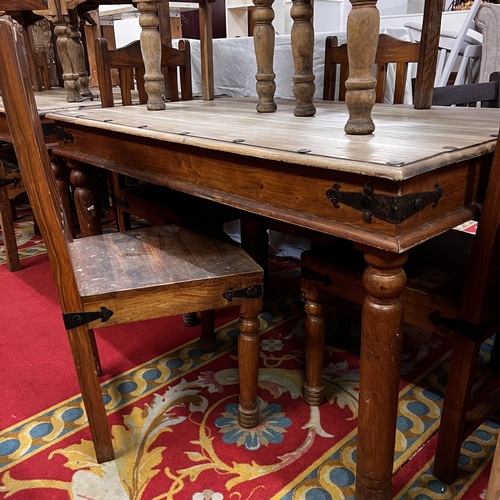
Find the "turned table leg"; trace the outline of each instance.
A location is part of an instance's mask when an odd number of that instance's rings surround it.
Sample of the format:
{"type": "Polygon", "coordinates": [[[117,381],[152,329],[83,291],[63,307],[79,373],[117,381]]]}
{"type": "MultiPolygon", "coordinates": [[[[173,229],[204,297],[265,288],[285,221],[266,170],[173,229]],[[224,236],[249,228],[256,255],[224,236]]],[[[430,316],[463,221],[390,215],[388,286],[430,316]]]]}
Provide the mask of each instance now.
{"type": "Polygon", "coordinates": [[[365,258],[369,265],[363,276],[363,283],[367,293],[362,308],[362,321],[358,431],[356,485],[355,499],[360,500],[390,500],[394,453],[399,384],[399,376],[402,338],[403,306],[400,296],[406,286],[406,276],[401,266],[406,262],[407,254],[400,255],[368,247],[362,247],[365,258]]]}
{"type": "Polygon", "coordinates": [[[296,100],[296,104],[294,112],[295,116],[314,116],[316,110],[312,102],[315,90],[313,67],[314,31],[312,23],[313,7],[310,0],[293,0],[290,13],[293,20],[293,25],[291,31],[291,42],[295,69],[293,90],[296,100]]]}
{"type": "Polygon", "coordinates": [[[50,153],[51,166],[54,173],[59,194],[61,198],[63,209],[73,238],[76,238],[75,226],[73,222],[69,186],[69,169],[67,164],[58,156],[50,153]]]}
{"type": "Polygon", "coordinates": [[[83,45],[81,41],[81,35],[79,27],[80,23],[80,18],[76,8],[69,10],[70,22],[70,38],[68,42],[68,52],[74,63],[75,72],[78,74],[80,86],[80,95],[83,97],[92,97],[92,93],[89,89],[89,75],[85,63],[85,53],[83,45]]]}
{"type": "Polygon", "coordinates": [[[253,36],[257,66],[256,82],[256,91],[258,95],[259,101],[256,108],[258,112],[265,113],[276,111],[277,106],[274,100],[274,96],[276,88],[275,79],[275,74],[273,71],[273,63],[275,39],[275,34],[272,22],[274,18],[274,12],[272,8],[273,0],[253,0],[255,7],[253,14],[255,25],[253,36]]]}
{"type": "Polygon", "coordinates": [[[141,0],[137,6],[140,13],[139,23],[141,27],[140,41],[145,70],[144,78],[145,82],[144,86],[148,95],[147,110],[162,110],[166,108],[165,102],[163,101],[164,89],[164,77],[161,70],[161,37],[158,29],[159,21],[157,14],[159,2],[158,0],[141,0]]]}
{"type": "Polygon", "coordinates": [[[349,61],[349,77],[346,83],[346,103],[349,113],[349,118],[345,126],[345,133],[353,135],[362,135],[371,134],[375,129],[371,114],[376,98],[375,90],[376,80],[373,75],[373,70],[378,42],[380,22],[379,12],[376,6],[377,0],[350,0],[352,7],[348,17],[347,28],[347,46],[349,61]]]}
{"type": "Polygon", "coordinates": [[[90,167],[76,160],[67,160],[68,165],[71,169],[70,180],[74,188],[74,200],[82,237],[97,235],[102,233],[102,229],[97,202],[97,198],[91,182],[90,167]]]}
{"type": "Polygon", "coordinates": [[[62,77],[64,82],[64,87],[67,92],[67,102],[76,102],[81,101],[79,76],[73,65],[70,53],[70,41],[71,29],[66,20],[62,16],[54,18],[54,32],[57,38],[56,43],[57,50],[63,73],[62,77]]]}

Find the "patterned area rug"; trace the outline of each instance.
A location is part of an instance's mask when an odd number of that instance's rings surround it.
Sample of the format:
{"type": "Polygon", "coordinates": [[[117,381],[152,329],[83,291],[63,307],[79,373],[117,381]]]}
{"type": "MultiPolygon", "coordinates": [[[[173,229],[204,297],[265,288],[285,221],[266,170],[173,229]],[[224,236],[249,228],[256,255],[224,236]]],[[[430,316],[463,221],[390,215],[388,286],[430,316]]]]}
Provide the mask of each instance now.
{"type": "MultiPolygon", "coordinates": [[[[328,319],[324,371],[327,401],[318,408],[309,407],[300,399],[304,372],[303,341],[303,308],[299,291],[299,271],[296,263],[275,259],[270,280],[273,302],[261,316],[259,394],[261,422],[257,430],[242,430],[236,422],[238,384],[236,338],[236,311],[228,311],[218,329],[218,350],[210,355],[200,351],[195,330],[183,328],[179,321],[151,325],[158,335],[169,335],[171,348],[146,360],[137,362],[143,336],[127,335],[127,359],[116,362],[118,372],[102,358],[107,377],[102,387],[112,429],[116,461],[97,465],[80,396],[56,398],[57,403],[18,422],[4,414],[5,429],[0,432],[0,498],[33,499],[157,500],[161,499],[202,500],[330,500],[353,499],[356,455],[359,367],[359,321],[353,324],[353,350],[339,350],[336,320],[328,319]]],[[[480,499],[487,485],[488,467],[500,426],[497,421],[488,421],[467,440],[462,450],[460,476],[454,484],[447,487],[432,476],[432,462],[449,360],[449,346],[446,339],[406,326],[403,348],[393,496],[398,499],[480,499]]],[[[106,352],[115,337],[105,329],[97,331],[99,347],[106,352]]],[[[50,271],[45,257],[36,262],[41,282],[50,280],[50,271]]],[[[60,325],[54,325],[52,350],[67,342],[60,325]]],[[[50,362],[40,374],[39,387],[51,387],[44,379],[62,375],[51,371],[50,362]]],[[[486,364],[491,350],[491,342],[484,343],[480,358],[486,364]]],[[[15,401],[4,406],[0,413],[12,411],[15,401]]],[[[26,339],[29,343],[30,321],[25,320],[26,339]]],[[[50,354],[39,353],[41,363],[47,363],[50,354]]],[[[327,308],[333,318],[336,305],[331,301],[327,308]]],[[[3,276],[15,285],[17,277],[3,276]]],[[[115,342],[126,342],[120,335],[115,342]]]]}

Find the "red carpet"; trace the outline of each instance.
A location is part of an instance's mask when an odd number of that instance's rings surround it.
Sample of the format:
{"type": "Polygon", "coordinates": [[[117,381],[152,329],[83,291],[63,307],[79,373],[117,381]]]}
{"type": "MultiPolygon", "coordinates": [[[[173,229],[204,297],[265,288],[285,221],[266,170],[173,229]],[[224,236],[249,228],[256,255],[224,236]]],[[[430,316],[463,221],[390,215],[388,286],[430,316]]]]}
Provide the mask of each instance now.
{"type": "MultiPolygon", "coordinates": [[[[219,348],[214,354],[203,354],[197,347],[198,328],[186,329],[179,317],[96,330],[105,375],[103,385],[117,459],[112,463],[97,465],[78,395],[78,387],[48,263],[44,254],[22,260],[23,271],[12,274],[0,265],[0,297],[2,406],[0,417],[0,498],[27,499],[144,499],[186,499],[317,500],[353,498],[359,361],[357,353],[335,349],[336,321],[328,320],[324,375],[329,400],[318,408],[310,408],[300,399],[303,376],[303,315],[296,264],[274,260],[270,283],[274,302],[261,316],[261,347],[259,393],[262,423],[255,431],[242,431],[236,424],[237,387],[235,309],[218,312],[219,348]]],[[[498,431],[498,423],[490,421],[473,435],[464,446],[460,478],[452,486],[445,486],[430,475],[449,348],[442,338],[409,329],[404,342],[393,497],[401,499],[479,499],[487,484],[487,468],[498,431]]],[[[486,344],[483,355],[487,361],[490,344],[486,344]]]]}

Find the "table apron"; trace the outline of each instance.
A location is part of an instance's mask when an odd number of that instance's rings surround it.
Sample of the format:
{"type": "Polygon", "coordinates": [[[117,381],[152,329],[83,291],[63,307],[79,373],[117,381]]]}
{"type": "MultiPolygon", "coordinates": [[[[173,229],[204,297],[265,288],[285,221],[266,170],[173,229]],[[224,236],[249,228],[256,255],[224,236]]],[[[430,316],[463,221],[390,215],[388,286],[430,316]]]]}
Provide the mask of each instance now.
{"type": "Polygon", "coordinates": [[[261,215],[397,253],[470,219],[473,213],[467,208],[476,201],[480,179],[486,177],[489,164],[483,157],[460,162],[404,181],[393,181],[357,174],[262,159],[140,137],[117,134],[64,124],[64,130],[74,137],[52,151],[64,158],[76,160],[215,201],[261,215]],[[342,204],[336,209],[326,194],[337,183],[344,192],[362,192],[368,182],[376,193],[397,197],[410,192],[431,192],[437,183],[445,191],[437,206],[429,205],[408,219],[398,224],[387,222],[373,217],[366,223],[361,211],[342,204]]]}

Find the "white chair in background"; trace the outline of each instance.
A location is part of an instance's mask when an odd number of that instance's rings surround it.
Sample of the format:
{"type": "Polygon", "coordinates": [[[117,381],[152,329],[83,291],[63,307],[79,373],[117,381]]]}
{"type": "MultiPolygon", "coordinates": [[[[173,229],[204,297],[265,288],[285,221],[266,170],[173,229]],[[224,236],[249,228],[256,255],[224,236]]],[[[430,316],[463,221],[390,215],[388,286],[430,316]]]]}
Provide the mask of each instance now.
{"type": "MultiPolygon", "coordinates": [[[[435,85],[436,87],[446,86],[451,74],[457,63],[460,56],[462,57],[454,84],[473,83],[479,71],[481,57],[482,35],[475,30],[475,24],[474,19],[479,8],[482,0],[475,0],[464,21],[460,30],[457,32],[442,30],[439,44],[440,48],[436,72],[435,85]]],[[[421,33],[421,24],[409,22],[404,25],[409,28],[411,37],[416,41],[420,41],[421,33]]]]}

